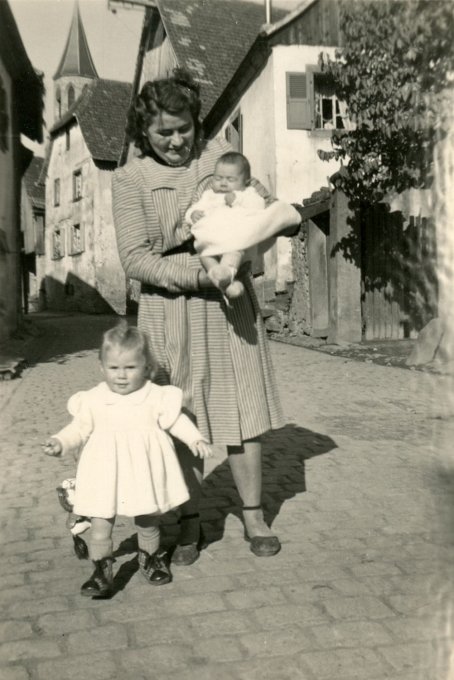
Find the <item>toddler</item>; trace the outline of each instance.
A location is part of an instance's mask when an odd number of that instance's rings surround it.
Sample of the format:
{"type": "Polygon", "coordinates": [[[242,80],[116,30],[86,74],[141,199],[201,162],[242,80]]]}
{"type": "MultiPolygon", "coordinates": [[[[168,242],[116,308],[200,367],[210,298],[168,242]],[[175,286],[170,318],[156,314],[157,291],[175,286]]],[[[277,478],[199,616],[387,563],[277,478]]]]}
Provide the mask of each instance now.
{"type": "MultiPolygon", "coordinates": [[[[185,219],[192,228],[192,232],[197,242],[210,241],[210,229],[216,229],[216,218],[226,213],[229,220],[236,221],[265,208],[265,201],[250,184],[251,176],[251,171],[249,162],[243,154],[236,152],[227,152],[220,157],[216,163],[210,189],[204,191],[200,199],[190,207],[186,214],[185,219]]],[[[245,255],[245,250],[235,249],[218,256],[204,255],[203,247],[200,251],[200,260],[209,277],[215,286],[219,288],[227,298],[237,298],[244,292],[244,284],[235,278],[240,265],[245,255]]]]}
{"type": "Polygon", "coordinates": [[[167,554],[159,548],[159,516],[190,499],[170,434],[187,444],[194,455],[204,458],[212,456],[212,449],[188,417],[181,413],[183,391],[173,386],[158,386],[151,381],[155,368],[144,333],[124,322],[104,333],[99,355],[104,381],[88,391],[77,392],[68,400],[68,411],[73,417],[73,421],[45,443],[44,452],[48,455],[57,456],[70,450],[83,447],[77,467],[73,512],[80,516],[91,518],[89,554],[95,568],[91,578],[81,586],[81,595],[105,598],[113,595],[112,556],[112,531],[117,514],[133,517],[137,529],[139,570],[151,585],[161,585],[169,582],[171,578],[167,554]]]}

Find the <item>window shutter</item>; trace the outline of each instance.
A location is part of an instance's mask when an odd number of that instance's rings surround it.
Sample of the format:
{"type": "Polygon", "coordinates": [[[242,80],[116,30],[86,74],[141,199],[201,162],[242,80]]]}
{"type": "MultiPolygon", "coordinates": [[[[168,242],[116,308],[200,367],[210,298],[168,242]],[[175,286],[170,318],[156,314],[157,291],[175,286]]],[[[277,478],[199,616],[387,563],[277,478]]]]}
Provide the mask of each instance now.
{"type": "Polygon", "coordinates": [[[309,71],[296,73],[286,72],[286,79],[287,103],[287,129],[304,129],[309,130],[313,129],[313,73],[309,71]]]}

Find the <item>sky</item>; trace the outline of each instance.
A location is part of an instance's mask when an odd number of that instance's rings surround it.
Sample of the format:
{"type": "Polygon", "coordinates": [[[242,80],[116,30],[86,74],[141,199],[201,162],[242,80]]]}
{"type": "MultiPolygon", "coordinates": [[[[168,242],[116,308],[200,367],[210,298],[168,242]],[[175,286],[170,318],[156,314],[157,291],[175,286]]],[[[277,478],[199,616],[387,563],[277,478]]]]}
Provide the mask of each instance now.
{"type": "MultiPolygon", "coordinates": [[[[91,54],[99,76],[103,78],[132,82],[143,18],[143,9],[119,9],[114,13],[108,10],[108,0],[79,0],[79,6],[91,54]]],[[[64,49],[74,8],[74,0],[9,0],[21,37],[28,55],[34,67],[43,72],[46,90],[45,117],[47,129],[51,129],[53,122],[53,76],[57,68],[64,49]]],[[[302,0],[272,0],[272,6],[293,10],[302,0]]],[[[44,156],[44,146],[30,143],[25,138],[23,143],[32,148],[36,155],[44,156]]],[[[265,8],[265,0],[252,0],[262,4],[265,8]]]]}

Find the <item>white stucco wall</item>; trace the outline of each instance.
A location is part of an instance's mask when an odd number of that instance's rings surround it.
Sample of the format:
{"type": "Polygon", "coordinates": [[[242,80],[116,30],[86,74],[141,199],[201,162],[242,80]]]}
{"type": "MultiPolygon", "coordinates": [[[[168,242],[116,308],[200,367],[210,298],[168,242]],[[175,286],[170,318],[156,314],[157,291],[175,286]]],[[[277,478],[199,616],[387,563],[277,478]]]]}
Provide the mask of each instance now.
{"type": "Polygon", "coordinates": [[[305,71],[308,65],[317,65],[319,56],[322,51],[333,56],[335,48],[319,46],[293,45],[286,46],[282,45],[273,47],[272,60],[274,76],[275,127],[276,150],[276,173],[277,181],[276,190],[279,197],[290,202],[299,202],[324,186],[328,186],[328,177],[338,169],[338,162],[322,162],[316,153],[320,149],[327,151],[331,150],[330,132],[319,130],[312,131],[287,129],[286,82],[286,72],[305,71]]]}
{"type": "Polygon", "coordinates": [[[111,172],[107,170],[100,170],[93,162],[80,128],[77,124],[70,131],[70,149],[66,151],[66,142],[64,133],[54,140],[46,181],[46,231],[45,242],[46,252],[44,258],[38,258],[39,276],[45,279],[46,300],[48,308],[63,309],[76,309],[89,312],[107,311],[107,305],[119,313],[125,313],[125,282],[116,247],[113,223],[110,186],[111,172]],[[75,254],[70,253],[70,231],[73,224],[80,224],[83,231],[84,247],[82,252],[75,254]],[[64,256],[53,260],[53,233],[56,228],[64,230],[64,256]],[[82,173],[82,199],[73,201],[73,172],[80,169],[82,173]],[[60,206],[54,206],[54,182],[56,178],[60,178],[60,206]]]}
{"type": "Polygon", "coordinates": [[[0,151],[0,236],[1,240],[0,247],[0,341],[8,337],[15,328],[17,321],[17,310],[16,306],[18,267],[17,240],[17,230],[16,199],[17,181],[15,177],[12,129],[12,119],[13,113],[11,80],[2,62],[0,60],[0,75],[3,87],[6,94],[6,110],[8,117],[7,143],[8,148],[0,151]]]}

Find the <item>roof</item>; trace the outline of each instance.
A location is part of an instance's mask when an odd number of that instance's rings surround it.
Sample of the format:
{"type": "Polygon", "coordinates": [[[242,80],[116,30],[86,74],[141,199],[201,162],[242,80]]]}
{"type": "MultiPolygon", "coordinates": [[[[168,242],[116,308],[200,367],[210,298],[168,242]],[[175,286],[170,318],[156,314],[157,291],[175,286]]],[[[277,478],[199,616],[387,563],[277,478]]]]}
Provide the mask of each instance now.
{"type": "MultiPolygon", "coordinates": [[[[156,4],[179,65],[187,68],[201,85],[202,101],[202,119],[208,114],[238,67],[263,26],[265,19],[265,5],[243,0],[156,0],[156,4]]],[[[279,20],[287,14],[284,10],[273,9],[273,20],[279,20]]]]}
{"type": "Polygon", "coordinates": [[[79,124],[85,141],[93,159],[98,161],[115,162],[119,160],[124,140],[126,120],[131,98],[132,85],[124,82],[102,79],[97,79],[86,85],[81,94],[74,104],[50,130],[51,139],[55,139],[62,131],[75,121],[79,124]]]}
{"type": "MultiPolygon", "coordinates": [[[[312,11],[320,0],[302,0],[295,9],[281,17],[273,15],[274,22],[270,24],[264,24],[252,42],[246,46],[243,55],[236,68],[230,74],[212,107],[204,120],[206,133],[210,135],[223,118],[225,112],[231,108],[265,65],[271,51],[271,46],[281,39],[286,31],[291,30],[292,25],[303,18],[306,12],[312,11]]],[[[324,15],[329,13],[333,0],[328,0],[325,7],[320,8],[324,15]]],[[[316,37],[317,33],[313,30],[313,24],[308,21],[308,32],[316,37]]],[[[300,42],[301,36],[297,35],[290,44],[305,44],[300,42]]],[[[324,44],[323,39],[319,44],[324,44]]]]}
{"type": "Polygon", "coordinates": [[[92,59],[84,29],[79,9],[78,0],[76,0],[74,7],[73,15],[65,48],[60,63],[54,76],[54,80],[64,76],[81,76],[91,78],[99,78],[92,59]]]}
{"type": "Polygon", "coordinates": [[[31,201],[33,207],[45,209],[45,188],[43,184],[38,182],[44,165],[44,159],[39,157],[33,157],[23,177],[27,194],[31,201]]]}
{"type": "Polygon", "coordinates": [[[44,93],[43,74],[33,68],[24,46],[13,15],[7,0],[0,0],[0,59],[12,79],[17,85],[17,110],[19,130],[30,139],[40,143],[43,141],[43,121],[44,93]]]}

